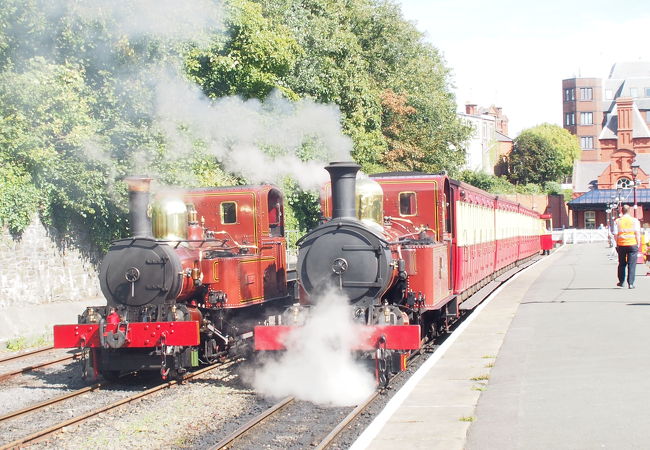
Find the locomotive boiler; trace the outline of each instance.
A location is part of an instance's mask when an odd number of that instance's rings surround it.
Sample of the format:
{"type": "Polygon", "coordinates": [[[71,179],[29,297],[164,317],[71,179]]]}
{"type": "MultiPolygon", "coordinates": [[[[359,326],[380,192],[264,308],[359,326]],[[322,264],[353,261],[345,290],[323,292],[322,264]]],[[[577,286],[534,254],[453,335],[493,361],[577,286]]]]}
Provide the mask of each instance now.
{"type": "Polygon", "coordinates": [[[220,359],[251,337],[254,324],[264,319],[270,305],[287,305],[292,298],[288,295],[282,193],[272,185],[195,189],[182,194],[160,194],[150,203],[149,193],[150,179],[142,177],[126,179],[129,186],[132,237],[113,242],[100,267],[100,286],[108,304],[87,308],[79,317],[78,324],[54,326],[55,348],[83,348],[85,373],[89,368],[107,378],[115,378],[133,371],[160,370],[162,377],[179,376],[189,368],[220,359]]]}

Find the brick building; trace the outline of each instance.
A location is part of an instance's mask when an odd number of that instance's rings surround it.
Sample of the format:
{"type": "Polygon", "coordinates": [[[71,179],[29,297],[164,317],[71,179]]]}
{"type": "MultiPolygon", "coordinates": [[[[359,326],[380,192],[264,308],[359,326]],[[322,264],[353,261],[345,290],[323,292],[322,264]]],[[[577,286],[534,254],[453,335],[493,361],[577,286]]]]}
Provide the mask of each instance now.
{"type": "MultiPolygon", "coordinates": [[[[637,62],[633,63],[617,63],[612,68],[608,79],[586,78],[575,78],[563,80],[563,127],[579,138],[582,150],[581,157],[574,165],[573,176],[574,199],[568,204],[573,213],[573,223],[579,228],[594,228],[601,224],[610,223],[617,213],[617,207],[622,203],[637,203],[636,216],[642,219],[644,210],[650,210],[650,124],[650,63],[637,62]]],[[[645,212],[646,219],[650,219],[650,212],[645,212]]]]}

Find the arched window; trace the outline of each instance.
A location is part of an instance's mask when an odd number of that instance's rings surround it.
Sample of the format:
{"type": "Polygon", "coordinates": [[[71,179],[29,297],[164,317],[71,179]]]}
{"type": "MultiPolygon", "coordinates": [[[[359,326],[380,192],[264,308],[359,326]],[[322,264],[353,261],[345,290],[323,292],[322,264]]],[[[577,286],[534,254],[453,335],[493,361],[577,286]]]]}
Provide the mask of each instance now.
{"type": "Polygon", "coordinates": [[[621,177],[623,178],[618,179],[616,186],[617,188],[621,188],[628,189],[632,187],[632,181],[629,179],[625,177],[621,177]]]}

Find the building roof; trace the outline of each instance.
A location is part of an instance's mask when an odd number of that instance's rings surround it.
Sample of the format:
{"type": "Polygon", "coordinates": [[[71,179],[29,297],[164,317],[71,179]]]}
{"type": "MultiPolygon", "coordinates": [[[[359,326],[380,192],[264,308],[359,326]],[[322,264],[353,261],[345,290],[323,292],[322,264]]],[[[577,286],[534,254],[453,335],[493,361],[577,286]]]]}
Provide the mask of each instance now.
{"type": "Polygon", "coordinates": [[[573,183],[575,192],[586,192],[594,189],[597,185],[598,176],[610,165],[609,161],[604,162],[596,161],[575,161],[573,172],[573,183]]]}
{"type": "Polygon", "coordinates": [[[496,131],[496,140],[500,142],[512,142],[513,140],[513,139],[503,134],[498,131],[496,131]]]}
{"type": "MultiPolygon", "coordinates": [[[[591,209],[595,206],[602,206],[615,202],[619,192],[617,189],[594,189],[568,202],[568,205],[574,210],[584,210],[591,209]]],[[[636,188],[636,197],[637,203],[650,203],[650,189],[644,189],[636,188]]],[[[622,189],[620,192],[621,198],[621,202],[625,204],[632,204],[634,199],[634,194],[633,189],[622,189]]]]}
{"type": "MultiPolygon", "coordinates": [[[[645,138],[650,137],[650,130],[637,106],[636,99],[632,105],[633,119],[633,138],[645,138]]],[[[598,139],[616,139],[618,131],[618,118],[617,105],[615,105],[611,113],[608,114],[607,121],[600,134],[598,139]]]]}
{"type": "Polygon", "coordinates": [[[650,62],[640,61],[636,61],[632,62],[618,62],[613,65],[610,71],[609,78],[614,79],[646,78],[650,77],[650,62]]]}

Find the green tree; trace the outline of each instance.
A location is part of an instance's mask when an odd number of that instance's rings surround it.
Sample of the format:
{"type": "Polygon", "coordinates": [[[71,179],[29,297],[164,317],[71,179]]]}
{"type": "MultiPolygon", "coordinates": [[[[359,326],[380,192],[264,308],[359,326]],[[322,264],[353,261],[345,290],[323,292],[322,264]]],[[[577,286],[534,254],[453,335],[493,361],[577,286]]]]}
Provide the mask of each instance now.
{"type": "Polygon", "coordinates": [[[530,130],[546,139],[552,147],[558,149],[562,156],[562,174],[567,176],[571,174],[573,167],[574,161],[580,157],[581,151],[578,138],[567,130],[557,125],[547,123],[543,123],[530,129],[530,130]]]}
{"type": "Polygon", "coordinates": [[[525,130],[514,140],[513,149],[509,157],[510,172],[509,177],[515,184],[542,183],[549,181],[559,181],[562,177],[570,174],[573,166],[573,162],[579,155],[580,149],[576,138],[560,127],[548,124],[544,124],[525,130]]]}
{"type": "Polygon", "coordinates": [[[195,48],[188,52],[186,59],[186,69],[192,80],[202,86],[206,94],[213,98],[230,95],[240,95],[246,98],[264,98],[274,89],[278,89],[291,98],[298,98],[283,79],[295,68],[297,58],[302,50],[286,27],[273,23],[264,16],[260,5],[248,0],[225,0],[224,5],[228,33],[216,34],[209,49],[195,48]]]}

